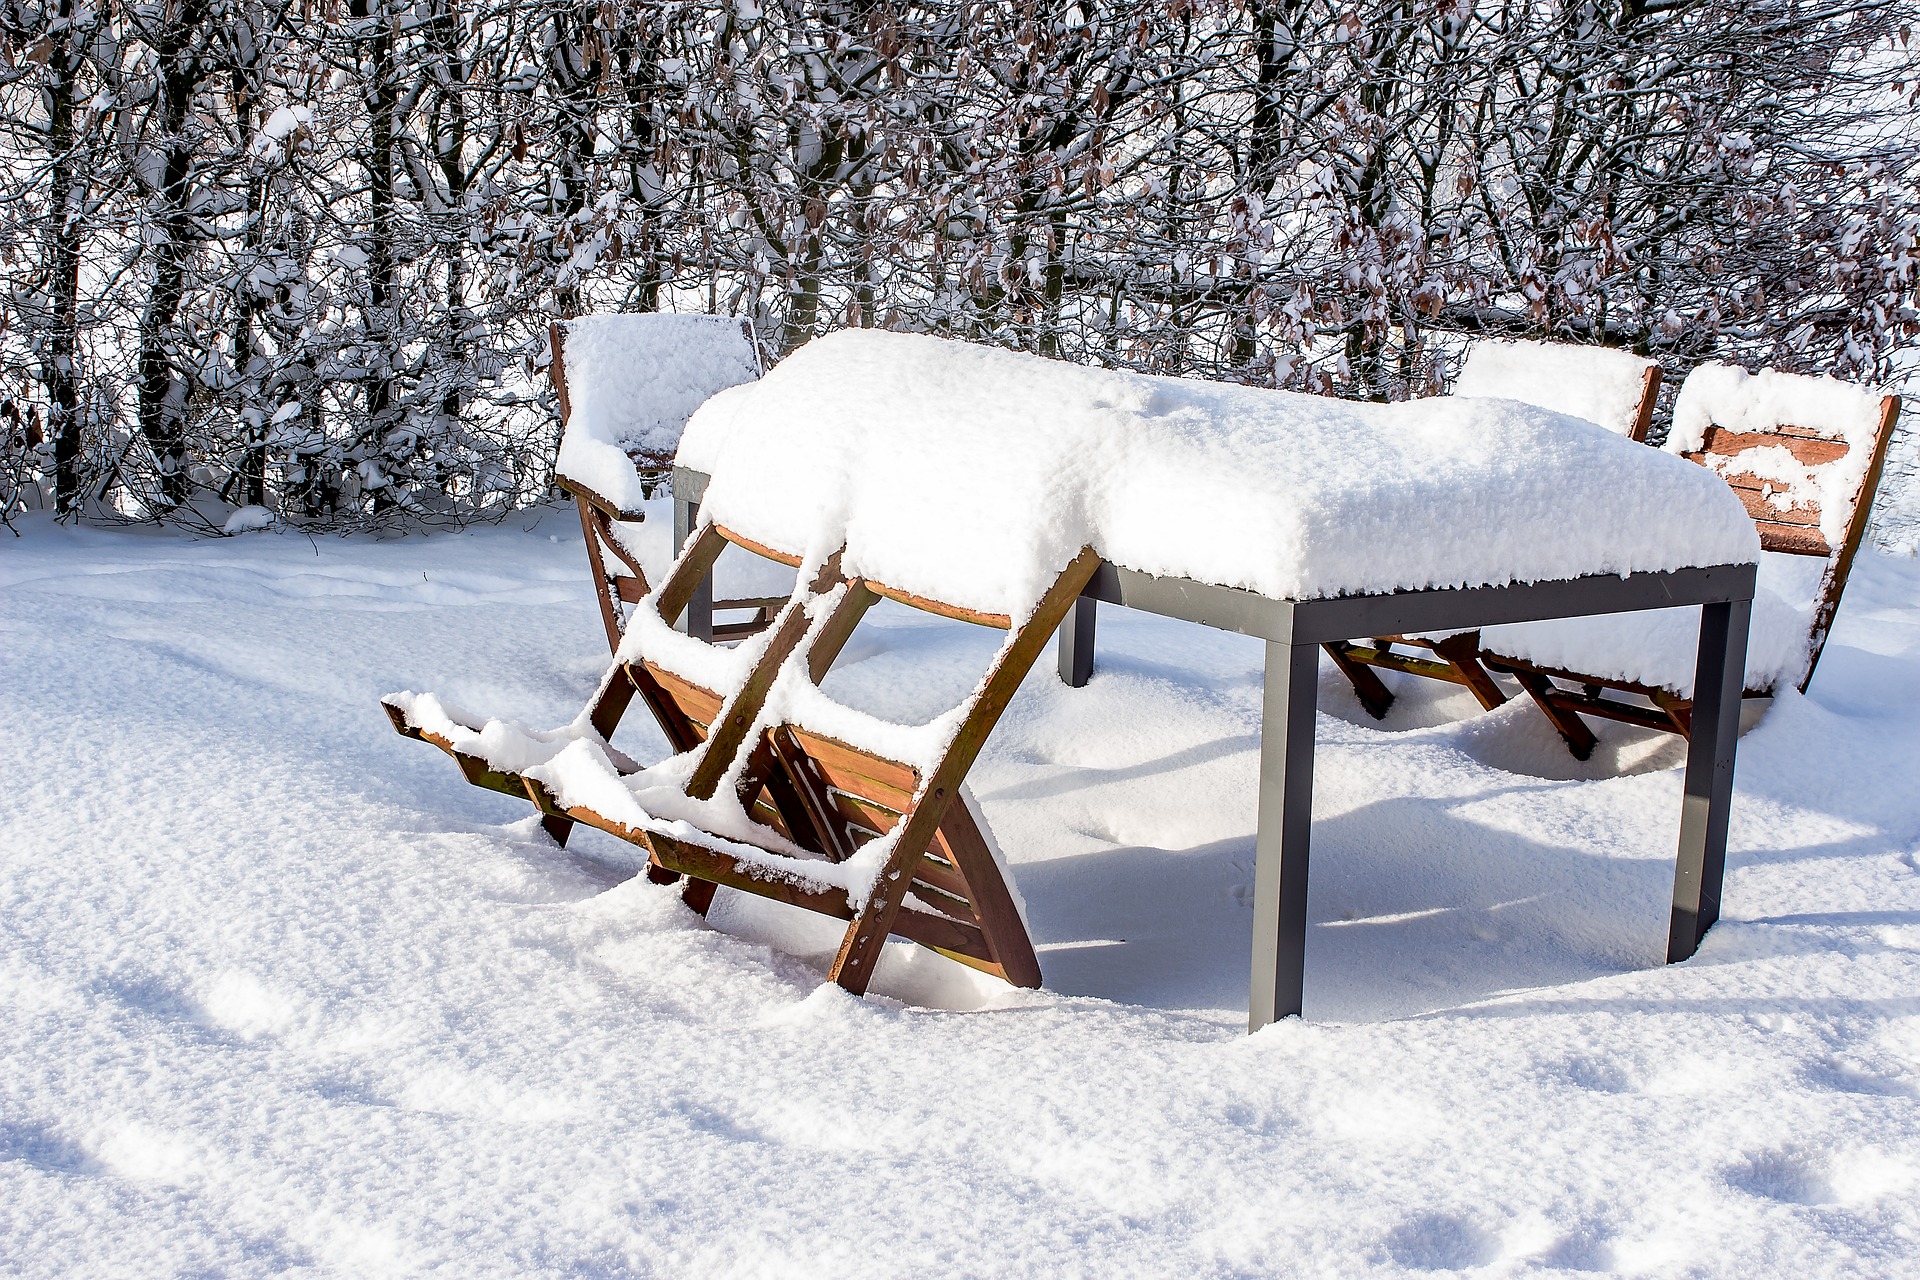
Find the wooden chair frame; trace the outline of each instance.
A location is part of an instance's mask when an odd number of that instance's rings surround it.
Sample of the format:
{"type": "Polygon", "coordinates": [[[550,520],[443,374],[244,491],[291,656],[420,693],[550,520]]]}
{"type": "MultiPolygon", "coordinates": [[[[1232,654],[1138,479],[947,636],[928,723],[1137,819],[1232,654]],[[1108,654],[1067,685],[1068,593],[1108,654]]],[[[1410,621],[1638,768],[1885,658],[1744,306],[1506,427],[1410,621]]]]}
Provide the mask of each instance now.
{"type": "MultiPolygon", "coordinates": [[[[595,593],[611,653],[617,654],[625,625],[623,606],[635,604],[650,592],[649,582],[637,556],[621,541],[616,526],[623,523],[638,524],[646,519],[645,511],[629,511],[574,479],[559,476],[556,483],[575,499],[583,531],[595,593]]],[[[713,639],[724,642],[742,639],[764,630],[785,597],[751,597],[714,601],[715,610],[746,611],[746,619],[716,624],[713,639]]],[[[564,362],[565,324],[556,321],[549,324],[550,357],[547,372],[556,395],[562,431],[566,430],[572,412],[564,362]]],[[[659,482],[666,485],[672,464],[671,459],[636,459],[636,470],[657,472],[659,482]]]]}
{"type": "MultiPolygon", "coordinates": [[[[724,694],[704,688],[643,655],[618,662],[589,709],[589,723],[605,742],[638,693],[676,752],[701,752],[685,791],[691,798],[710,799],[746,753],[735,789],[750,816],[771,834],[833,863],[843,862],[868,841],[890,835],[895,841],[866,901],[855,907],[841,890],[814,887],[739,858],[718,838],[711,844],[634,829],[586,808],[564,808],[538,780],[499,771],[440,736],[411,726],[398,707],[386,705],[396,731],[447,750],[473,784],[528,798],[541,812],[547,831],[562,843],[579,821],[646,849],[651,879],[664,884],[686,876],[688,904],[704,914],[720,884],[849,921],[828,976],[852,993],[864,992],[887,936],[898,935],[1019,986],[1040,986],[1039,962],[989,843],[963,794],[963,780],[1012,696],[1101,562],[1089,547],[1067,567],[1023,623],[922,597],[867,580],[843,578],[836,554],[783,603],[762,650],[736,690],[724,694]],[[792,662],[803,662],[811,680],[822,679],[869,607],[881,598],[1010,633],[943,753],[926,771],[794,724],[774,722],[750,742],[777,677],[792,662]],[[810,620],[807,606],[844,587],[823,623],[810,620]]],[[[710,523],[698,529],[650,603],[669,622],[681,616],[727,544],[797,567],[799,560],[710,523]]],[[[640,767],[610,749],[616,768],[630,774],[640,767]]]]}
{"type": "MultiPolygon", "coordinates": [[[[1784,512],[1769,502],[1762,484],[1739,472],[1726,477],[1757,526],[1763,552],[1822,557],[1828,562],[1819,587],[1809,635],[1809,658],[1796,687],[1803,693],[1809,686],[1866,530],[1900,408],[1899,396],[1884,395],[1867,467],[1854,494],[1842,544],[1836,553],[1820,532],[1818,509],[1800,508],[1784,512]]],[[[1597,740],[1582,716],[1602,718],[1687,737],[1691,734],[1693,701],[1666,689],[1534,664],[1516,656],[1482,649],[1480,660],[1487,668],[1512,675],[1552,723],[1577,759],[1589,759],[1597,740]],[[1646,705],[1623,701],[1617,694],[1639,695],[1646,705]]],[[[1682,455],[1704,466],[1711,455],[1728,458],[1757,445],[1781,445],[1806,465],[1836,461],[1848,451],[1843,443],[1813,430],[1784,424],[1762,432],[1733,432],[1716,425],[1710,428],[1701,449],[1682,455]]],[[[1743,689],[1744,698],[1772,697],[1775,687],[1743,689]]]]}

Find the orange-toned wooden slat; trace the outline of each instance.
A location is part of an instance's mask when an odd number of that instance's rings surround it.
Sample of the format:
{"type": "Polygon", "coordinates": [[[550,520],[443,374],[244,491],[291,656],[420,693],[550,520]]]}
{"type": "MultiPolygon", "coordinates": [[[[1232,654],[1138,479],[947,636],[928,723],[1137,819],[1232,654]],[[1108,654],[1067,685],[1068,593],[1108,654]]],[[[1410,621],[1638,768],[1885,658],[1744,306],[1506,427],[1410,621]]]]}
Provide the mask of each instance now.
{"type": "Polygon", "coordinates": [[[766,559],[798,568],[802,563],[802,558],[748,538],[737,532],[718,525],[713,525],[718,534],[727,541],[766,559]]]}
{"type": "Polygon", "coordinates": [[[779,764],[782,775],[792,788],[796,802],[804,809],[807,820],[819,835],[819,848],[831,861],[841,861],[851,856],[861,842],[829,799],[827,784],[819,771],[783,727],[777,726],[763,735],[759,748],[770,753],[779,764]]]}
{"type": "Polygon", "coordinates": [[[1719,426],[1709,427],[1701,451],[1686,454],[1691,460],[1700,461],[1702,454],[1711,454],[1726,458],[1733,458],[1750,449],[1773,446],[1786,449],[1800,464],[1812,467],[1826,465],[1843,459],[1850,449],[1846,442],[1809,433],[1791,432],[1784,428],[1755,432],[1735,432],[1719,426]]]}
{"type": "Polygon", "coordinates": [[[865,586],[875,594],[932,614],[1001,630],[1009,630],[1012,624],[1009,615],[982,612],[931,599],[869,580],[863,580],[865,586]]]}
{"type": "Polygon", "coordinates": [[[1818,526],[1821,522],[1821,514],[1816,504],[1781,505],[1778,485],[1744,474],[1724,477],[1729,485],[1741,499],[1751,517],[1783,523],[1818,526]]]}
{"type": "Polygon", "coordinates": [[[643,662],[624,664],[629,684],[636,689],[658,723],[674,752],[688,751],[706,739],[708,717],[692,718],[674,693],[662,685],[650,668],[643,662]]]}
{"type": "Polygon", "coordinates": [[[1658,364],[1648,366],[1643,373],[1643,385],[1635,422],[1629,434],[1629,439],[1644,443],[1650,429],[1662,379],[1662,368],[1658,364]]]}
{"type": "Polygon", "coordinates": [[[827,793],[849,823],[864,827],[878,835],[885,835],[900,819],[900,814],[890,807],[875,803],[864,796],[847,792],[829,784],[827,793]]]}
{"type": "Polygon", "coordinates": [[[722,700],[719,695],[689,681],[668,669],[649,661],[642,661],[646,671],[673,699],[687,717],[704,729],[709,725],[721,706],[722,700]]]}
{"type": "Polygon", "coordinates": [[[1763,551],[1825,558],[1831,555],[1831,548],[1818,529],[1796,524],[1785,523],[1756,516],[1755,520],[1763,551]]]}
{"type": "MultiPolygon", "coordinates": [[[[803,605],[806,600],[824,595],[844,581],[839,570],[844,549],[833,552],[780,612],[759,653],[710,726],[708,741],[685,786],[686,795],[695,800],[711,799],[741,748],[759,740],[755,728],[766,699],[787,659],[807,637],[813,622],[803,605]]],[[[847,607],[848,595],[843,593],[834,606],[835,611],[847,607]]]]}
{"type": "Polygon", "coordinates": [[[970,900],[973,896],[972,887],[952,860],[950,851],[943,838],[936,837],[936,848],[914,865],[912,876],[959,898],[970,900]]]}
{"type": "Polygon", "coordinates": [[[648,585],[643,581],[627,575],[614,575],[611,582],[619,599],[626,604],[638,603],[648,593],[648,585]]]}
{"type": "Polygon", "coordinates": [[[909,890],[916,900],[932,910],[954,919],[977,925],[977,917],[971,903],[965,898],[924,881],[916,876],[909,890]]]}
{"type": "Polygon", "coordinates": [[[919,778],[912,769],[895,761],[876,756],[836,740],[793,726],[785,726],[786,730],[813,760],[830,784],[850,794],[859,795],[885,806],[905,812],[919,786],[919,778]]]}

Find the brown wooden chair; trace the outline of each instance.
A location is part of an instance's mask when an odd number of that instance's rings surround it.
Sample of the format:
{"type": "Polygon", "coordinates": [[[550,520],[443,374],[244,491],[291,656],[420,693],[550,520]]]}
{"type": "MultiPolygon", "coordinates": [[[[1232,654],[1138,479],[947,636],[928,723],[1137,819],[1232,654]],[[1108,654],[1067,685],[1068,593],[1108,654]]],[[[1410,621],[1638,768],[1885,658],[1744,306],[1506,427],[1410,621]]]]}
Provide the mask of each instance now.
{"type": "MultiPolygon", "coordinates": [[[[646,520],[645,510],[596,491],[583,478],[557,473],[555,482],[576,500],[595,590],[610,650],[617,652],[626,617],[625,608],[639,601],[650,589],[637,550],[637,535],[630,527],[646,520]]],[[[760,597],[715,600],[715,611],[747,614],[714,625],[715,639],[725,641],[737,640],[764,630],[781,599],[760,597]]],[[[573,414],[565,356],[568,322],[550,323],[548,375],[555,392],[564,437],[573,414]]],[[[628,455],[645,489],[666,484],[672,465],[671,454],[628,450],[628,455]]],[[[742,323],[740,337],[747,350],[752,351],[752,336],[742,323]]]]}
{"type": "MultiPolygon", "coordinates": [[[[650,878],[663,882],[686,876],[688,903],[703,913],[720,884],[849,921],[828,976],[851,992],[864,992],[887,935],[898,935],[1019,986],[1039,986],[1042,977],[1030,941],[964,778],[1013,694],[1100,562],[1088,548],[1059,577],[1022,623],[840,575],[838,555],[800,584],[775,617],[762,647],[734,688],[708,689],[643,636],[630,642],[583,718],[592,734],[583,736],[616,773],[631,775],[640,766],[606,743],[636,693],[650,707],[676,752],[696,752],[684,792],[691,800],[710,800],[729,779],[756,832],[707,832],[684,823],[636,825],[560,797],[539,779],[495,767],[476,746],[484,726],[421,715],[408,695],[386,699],[387,712],[398,732],[442,747],[474,784],[529,798],[541,811],[548,830],[563,841],[574,822],[583,822],[647,849],[650,878]],[[799,672],[817,686],[871,604],[882,598],[1010,633],[985,678],[966,703],[956,728],[930,761],[904,762],[869,744],[832,736],[769,708],[769,696],[784,673],[799,672]],[[864,894],[822,882],[819,867],[843,864],[882,837],[891,841],[864,894]]],[[[798,567],[799,559],[708,524],[691,539],[664,583],[639,604],[669,623],[683,611],[728,544],[798,567]]]]}
{"type": "MultiPolygon", "coordinates": [[[[1900,406],[1899,397],[1768,370],[1753,378],[1730,366],[1710,364],[1697,369],[1682,387],[1668,447],[1722,475],[1743,501],[1759,532],[1762,551],[1761,588],[1755,599],[1745,696],[1768,697],[1783,682],[1806,690],[1825,643],[1868,521],[1900,406]],[[1794,561],[1823,560],[1810,600],[1793,591],[1794,561]],[[1785,472],[1799,472],[1797,486],[1780,479],[1785,472]],[[1782,408],[1801,420],[1780,421],[1782,408]],[[1832,495],[1828,506],[1819,499],[1822,488],[1832,495]]],[[[1667,624],[1660,614],[1626,615],[1577,620],[1607,656],[1611,673],[1596,674],[1541,660],[1554,646],[1541,627],[1570,624],[1524,624],[1486,629],[1481,657],[1487,667],[1514,675],[1578,758],[1588,758],[1596,741],[1583,716],[1600,717],[1684,736],[1690,731],[1690,653],[1685,673],[1635,649],[1647,626],[1667,624]]]]}
{"type": "MultiPolygon", "coordinates": [[[[1450,394],[1517,400],[1585,419],[1639,442],[1646,439],[1661,384],[1661,368],[1655,361],[1618,349],[1580,344],[1482,339],[1471,343],[1450,394]]],[[[1509,695],[1480,663],[1478,633],[1468,632],[1444,637],[1396,636],[1373,637],[1369,643],[1332,642],[1323,647],[1353,686],[1364,708],[1377,720],[1386,715],[1394,696],[1374,669],[1392,670],[1465,686],[1486,710],[1503,705],[1509,695]]]]}

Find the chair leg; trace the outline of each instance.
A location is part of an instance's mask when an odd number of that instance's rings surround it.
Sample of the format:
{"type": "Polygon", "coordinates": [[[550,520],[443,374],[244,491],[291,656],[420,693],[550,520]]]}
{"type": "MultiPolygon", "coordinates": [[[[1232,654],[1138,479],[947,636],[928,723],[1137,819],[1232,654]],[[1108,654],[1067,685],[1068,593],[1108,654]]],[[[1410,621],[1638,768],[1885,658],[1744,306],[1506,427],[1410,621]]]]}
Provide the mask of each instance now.
{"type": "Polygon", "coordinates": [[[1492,678],[1479,659],[1479,633],[1475,631],[1456,634],[1433,642],[1432,649],[1454,669],[1463,684],[1472,692],[1485,710],[1495,709],[1508,701],[1508,695],[1492,678]]]}
{"type": "Polygon", "coordinates": [[[1584,761],[1590,758],[1598,741],[1592,731],[1578,715],[1556,703],[1552,696],[1555,687],[1551,679],[1539,673],[1516,667],[1506,669],[1517,678],[1525,690],[1559,733],[1576,759],[1584,761]]]}
{"type": "Polygon", "coordinates": [[[1650,696],[1650,700],[1667,716],[1681,737],[1691,737],[1692,700],[1668,694],[1657,693],[1650,696]]]}
{"type": "Polygon", "coordinates": [[[698,915],[705,917],[708,913],[719,886],[711,881],[688,877],[682,894],[683,902],[698,915]]]}
{"type": "Polygon", "coordinates": [[[1326,642],[1323,647],[1341,671],[1350,681],[1364,709],[1376,720],[1384,718],[1394,699],[1394,695],[1372,669],[1354,659],[1350,654],[1348,645],[1343,641],[1326,642]]]}

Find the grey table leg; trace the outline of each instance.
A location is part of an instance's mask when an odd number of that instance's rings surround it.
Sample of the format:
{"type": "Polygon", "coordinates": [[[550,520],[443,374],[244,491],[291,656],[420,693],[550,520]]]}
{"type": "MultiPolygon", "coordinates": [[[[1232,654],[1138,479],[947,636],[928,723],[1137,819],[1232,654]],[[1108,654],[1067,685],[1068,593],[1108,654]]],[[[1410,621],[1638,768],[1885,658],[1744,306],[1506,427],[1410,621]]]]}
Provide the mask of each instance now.
{"type": "Polygon", "coordinates": [[[1302,1013],[1318,662],[1318,644],[1267,642],[1258,807],[1249,1032],[1256,1031],[1281,1018],[1302,1013]]]}
{"type": "MultiPolygon", "coordinates": [[[[713,633],[713,608],[714,590],[712,574],[710,573],[702,579],[677,625],[683,632],[695,638],[711,642],[713,633]]],[[[676,498],[674,504],[674,533],[676,554],[685,547],[694,529],[698,516],[698,503],[676,498]]]]}
{"type": "Polygon", "coordinates": [[[1090,596],[1080,596],[1058,629],[1058,668],[1060,677],[1069,687],[1080,688],[1088,684],[1093,670],[1094,646],[1098,602],[1090,596]]]}
{"type": "Polygon", "coordinates": [[[1702,605],[1681,825],[1667,959],[1669,963],[1690,958],[1719,916],[1751,606],[1751,599],[1702,605]]]}

